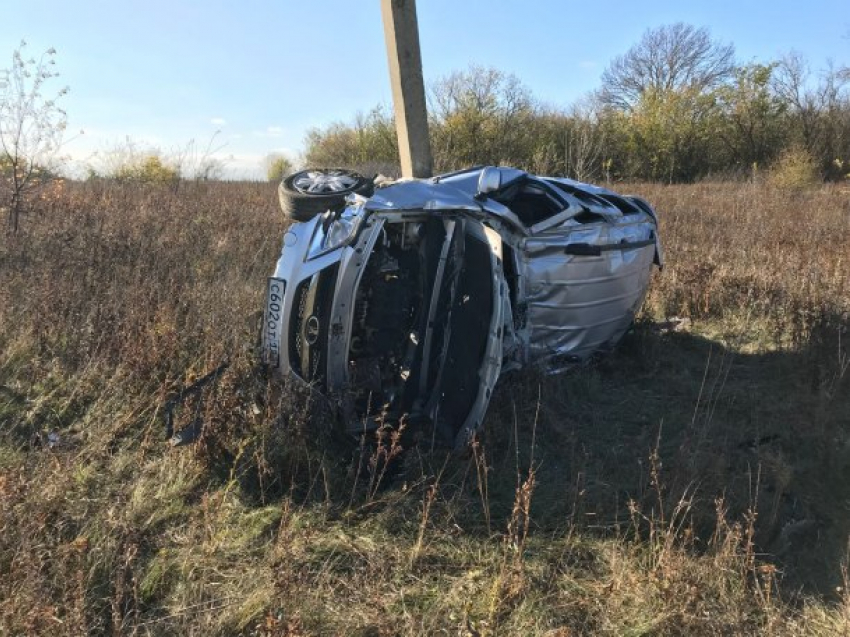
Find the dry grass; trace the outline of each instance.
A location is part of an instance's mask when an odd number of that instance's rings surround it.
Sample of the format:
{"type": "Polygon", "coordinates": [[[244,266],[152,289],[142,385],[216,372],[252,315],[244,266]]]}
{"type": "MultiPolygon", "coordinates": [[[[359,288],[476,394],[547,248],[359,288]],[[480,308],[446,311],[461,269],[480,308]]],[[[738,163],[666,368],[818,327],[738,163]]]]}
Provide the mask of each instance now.
{"type": "Polygon", "coordinates": [[[653,281],[644,316],[615,354],[554,379],[529,373],[503,381],[493,401],[482,440],[467,459],[409,449],[391,482],[379,455],[336,438],[315,397],[297,388],[268,384],[253,370],[257,312],[282,229],[271,185],[198,183],[179,190],[73,183],[42,214],[25,220],[24,232],[0,245],[0,634],[95,634],[422,635],[728,634],[850,635],[850,599],[846,570],[850,512],[850,257],[850,193],[835,185],[802,192],[774,191],[759,185],[633,186],[661,210],[668,268],[653,281]],[[219,381],[177,412],[178,427],[200,416],[206,424],[201,440],[190,448],[170,449],[163,439],[162,412],[172,394],[228,358],[231,364],[219,381]]]}

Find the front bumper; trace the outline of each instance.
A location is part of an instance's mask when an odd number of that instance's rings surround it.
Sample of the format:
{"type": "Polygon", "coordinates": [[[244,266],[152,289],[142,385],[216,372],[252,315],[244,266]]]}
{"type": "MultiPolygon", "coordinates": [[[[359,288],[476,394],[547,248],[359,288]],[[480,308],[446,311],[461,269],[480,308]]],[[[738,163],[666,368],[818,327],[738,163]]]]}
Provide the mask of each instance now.
{"type": "Polygon", "coordinates": [[[308,258],[309,245],[317,232],[321,232],[322,217],[317,217],[308,222],[293,224],[284,235],[282,251],[273,274],[268,280],[263,328],[262,349],[263,361],[273,373],[283,376],[292,375],[331,393],[342,388],[346,380],[346,356],[350,340],[354,295],[371,250],[380,233],[384,221],[373,218],[365,221],[353,244],[324,253],[314,258],[308,258]]]}
{"type": "MultiPolygon", "coordinates": [[[[440,426],[441,437],[454,436],[454,444],[461,447],[480,426],[501,369],[503,313],[507,287],[501,268],[501,241],[497,233],[470,219],[466,225],[458,221],[463,213],[442,215],[424,211],[370,213],[363,221],[352,244],[307,259],[315,233],[322,232],[321,218],[293,225],[285,235],[283,248],[273,276],[268,279],[262,343],[262,359],[275,375],[303,380],[333,400],[339,409],[347,431],[356,432],[374,428],[387,412],[391,421],[408,416],[414,421],[424,420],[440,426]],[[449,244],[473,242],[479,252],[469,276],[479,283],[473,289],[487,291],[477,296],[488,313],[480,318],[482,348],[472,358],[464,357],[465,385],[460,388],[451,384],[452,373],[442,370],[456,368],[452,358],[459,341],[470,340],[462,331],[450,337],[449,328],[432,329],[438,322],[452,320],[446,303],[463,305],[470,300],[460,292],[450,296],[448,291],[458,287],[450,280],[467,267],[440,267],[432,280],[424,270],[414,278],[424,286],[407,312],[401,312],[422,329],[412,327],[404,334],[405,361],[393,354],[374,369],[375,374],[364,382],[360,355],[364,316],[363,291],[370,290],[372,312],[378,304],[399,302],[375,290],[376,267],[386,258],[390,237],[408,236],[403,228],[427,223],[446,229],[445,235],[430,247],[443,251],[440,263],[445,259],[449,244]],[[370,389],[375,377],[396,379],[388,385],[370,389]],[[458,408],[450,412],[441,409],[441,402],[452,401],[458,408]],[[389,412],[382,411],[382,402],[393,396],[389,412]],[[370,258],[375,261],[364,278],[370,258]]],[[[393,334],[409,328],[394,324],[393,334]]],[[[384,344],[401,341],[381,339],[384,344]]]]}

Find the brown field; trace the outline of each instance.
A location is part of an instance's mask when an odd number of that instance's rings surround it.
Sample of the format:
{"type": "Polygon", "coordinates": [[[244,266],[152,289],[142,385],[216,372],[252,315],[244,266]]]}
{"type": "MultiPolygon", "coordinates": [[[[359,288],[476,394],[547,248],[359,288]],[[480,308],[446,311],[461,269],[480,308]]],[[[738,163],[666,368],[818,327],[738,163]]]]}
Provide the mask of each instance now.
{"type": "Polygon", "coordinates": [[[316,401],[295,388],[268,384],[254,368],[257,315],[283,227],[272,185],[208,183],[172,189],[96,182],[70,185],[46,210],[23,219],[23,232],[0,238],[0,634],[257,635],[850,635],[848,548],[850,521],[850,189],[836,185],[786,192],[758,184],[630,185],[659,208],[668,267],[654,278],[643,316],[615,353],[554,378],[525,373],[505,379],[494,397],[481,440],[467,459],[411,448],[397,476],[383,481],[371,447],[350,445],[335,436],[316,401]],[[227,359],[231,364],[218,382],[177,410],[178,427],[201,417],[206,424],[199,443],[172,450],[163,439],[163,412],[168,398],[227,359]]]}

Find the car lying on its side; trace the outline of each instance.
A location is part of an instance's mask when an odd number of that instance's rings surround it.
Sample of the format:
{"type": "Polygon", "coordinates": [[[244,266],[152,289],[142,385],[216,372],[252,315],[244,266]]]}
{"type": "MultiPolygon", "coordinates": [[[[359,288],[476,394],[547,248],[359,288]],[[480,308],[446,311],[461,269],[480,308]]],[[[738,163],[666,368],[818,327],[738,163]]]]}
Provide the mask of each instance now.
{"type": "Polygon", "coordinates": [[[345,170],[306,170],[287,177],[279,188],[282,210],[295,221],[284,234],[282,252],[268,284],[262,339],[263,361],[276,373],[299,378],[335,400],[346,429],[355,434],[401,419],[429,428],[436,439],[462,448],[480,426],[500,373],[534,363],[556,371],[615,345],[629,327],[644,298],[653,266],[663,266],[655,211],[645,200],[567,179],[535,176],[513,168],[477,167],[424,180],[401,180],[376,184],[345,170]]]}

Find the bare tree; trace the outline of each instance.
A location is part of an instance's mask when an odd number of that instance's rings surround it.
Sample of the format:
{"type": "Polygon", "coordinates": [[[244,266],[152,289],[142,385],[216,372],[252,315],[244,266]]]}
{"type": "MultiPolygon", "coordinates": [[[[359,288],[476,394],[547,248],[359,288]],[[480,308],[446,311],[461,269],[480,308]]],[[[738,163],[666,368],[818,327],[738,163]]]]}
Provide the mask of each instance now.
{"type": "Polygon", "coordinates": [[[817,133],[819,111],[822,107],[818,92],[813,89],[810,81],[811,73],[807,62],[800,53],[792,51],[783,57],[778,63],[776,72],[772,79],[773,89],[791,108],[799,117],[804,143],[807,145],[812,144],[817,133]]]}
{"type": "Polygon", "coordinates": [[[793,142],[800,145],[817,160],[825,176],[829,179],[846,177],[846,161],[850,154],[850,75],[843,69],[835,69],[831,64],[814,79],[804,58],[798,53],[792,52],[781,59],[773,80],[773,90],[788,106],[788,118],[786,136],[793,142]]]}
{"type": "Polygon", "coordinates": [[[780,98],[789,105],[798,120],[803,144],[810,150],[814,150],[825,134],[826,116],[840,110],[845,100],[844,93],[850,79],[845,77],[843,72],[829,68],[823,73],[816,84],[811,81],[811,72],[803,56],[797,52],[791,52],[783,57],[777,65],[776,72],[773,77],[773,89],[780,98]]]}
{"type": "Polygon", "coordinates": [[[599,125],[599,114],[594,103],[589,100],[573,106],[570,114],[571,126],[564,128],[564,163],[567,174],[580,181],[591,181],[596,175],[596,167],[600,165],[604,143],[604,132],[599,125]]]}
{"type": "Polygon", "coordinates": [[[639,42],[633,46],[623,55],[616,57],[603,73],[601,99],[606,105],[625,110],[631,110],[642,94],[648,90],[667,92],[672,90],[695,89],[699,91],[717,86],[731,77],[735,67],[733,45],[720,43],[712,39],[707,28],[699,28],[683,23],[675,23],[646,31],[639,42]]]}
{"type": "Polygon", "coordinates": [[[58,151],[61,147],[67,120],[65,111],[55,102],[69,91],[63,87],[52,99],[43,95],[46,82],[60,75],[52,69],[55,62],[55,48],[48,49],[37,62],[34,58],[26,59],[26,43],[22,41],[20,47],[12,53],[12,67],[0,72],[0,196],[7,201],[9,227],[13,233],[17,232],[21,213],[34,194],[51,179],[58,151]]]}
{"type": "Polygon", "coordinates": [[[516,76],[496,69],[472,65],[466,71],[456,72],[433,83],[429,92],[429,111],[431,115],[432,150],[436,167],[441,170],[452,169],[476,163],[493,164],[526,164],[533,151],[529,146],[533,139],[532,128],[533,120],[541,109],[529,91],[516,76]]]}

